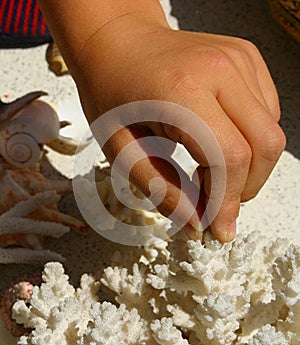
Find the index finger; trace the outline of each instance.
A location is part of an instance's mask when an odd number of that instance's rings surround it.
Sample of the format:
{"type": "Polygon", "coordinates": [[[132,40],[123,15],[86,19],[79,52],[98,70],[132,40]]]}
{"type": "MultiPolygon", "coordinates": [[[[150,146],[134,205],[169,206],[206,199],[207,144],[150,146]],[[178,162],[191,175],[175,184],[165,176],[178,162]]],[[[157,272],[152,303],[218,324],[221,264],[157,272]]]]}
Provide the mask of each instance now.
{"type": "MultiPolygon", "coordinates": [[[[175,141],[182,143],[201,167],[207,167],[204,179],[204,188],[201,193],[205,192],[206,200],[207,200],[205,217],[208,219],[201,219],[201,224],[210,225],[213,233],[220,241],[224,242],[232,240],[235,234],[235,221],[239,213],[241,199],[241,195],[245,187],[249,171],[251,160],[251,149],[243,135],[226,114],[212,93],[206,92],[201,94],[197,102],[189,102],[188,107],[192,110],[204,121],[207,126],[206,130],[211,132],[214,136],[214,140],[202,138],[200,145],[196,143],[198,138],[206,134],[200,129],[198,122],[191,121],[188,129],[182,130],[188,127],[184,123],[188,120],[179,116],[177,126],[172,126],[164,125],[164,129],[168,137],[175,141]],[[220,147],[224,165],[222,167],[222,161],[215,156],[217,155],[216,144],[220,147]],[[208,158],[207,153],[212,157],[208,158]],[[217,179],[212,177],[217,175],[217,179]]],[[[197,224],[192,224],[195,228],[197,224]]]]}

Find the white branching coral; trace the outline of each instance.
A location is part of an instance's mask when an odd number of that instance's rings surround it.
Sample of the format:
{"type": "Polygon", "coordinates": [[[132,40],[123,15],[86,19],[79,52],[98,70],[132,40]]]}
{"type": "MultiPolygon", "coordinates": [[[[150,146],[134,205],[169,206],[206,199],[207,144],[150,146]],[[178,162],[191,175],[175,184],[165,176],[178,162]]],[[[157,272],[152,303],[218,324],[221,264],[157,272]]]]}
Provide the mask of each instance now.
{"type": "Polygon", "coordinates": [[[61,266],[53,263],[46,266],[42,287],[35,287],[28,307],[20,301],[14,305],[13,314],[17,321],[35,329],[30,335],[22,338],[22,344],[34,345],[55,344],[58,338],[61,345],[127,344],[144,345],[266,345],[295,345],[300,343],[300,248],[282,240],[271,241],[261,235],[254,233],[246,237],[236,239],[233,243],[221,244],[206,234],[204,245],[199,241],[184,242],[179,235],[169,246],[169,259],[165,254],[165,246],[154,262],[142,260],[134,263],[131,270],[127,267],[106,267],[100,282],[112,291],[119,307],[107,302],[97,302],[96,291],[99,285],[90,277],[84,276],[81,290],[76,290],[69,284],[61,266]]]}
{"type": "Polygon", "coordinates": [[[149,336],[146,323],[138,314],[137,310],[132,308],[131,312],[127,310],[125,305],[120,305],[119,309],[114,305],[104,301],[102,304],[98,303],[93,304],[90,312],[91,320],[83,337],[79,344],[82,345],[89,345],[93,344],[102,345],[113,345],[118,344],[122,345],[137,344],[143,345],[144,344],[148,344],[147,340],[149,336]]]}
{"type": "Polygon", "coordinates": [[[141,316],[151,323],[155,319],[172,318],[172,324],[170,328],[175,327],[189,344],[248,344],[271,329],[264,327],[271,325],[275,326],[274,331],[280,334],[288,342],[299,341],[299,332],[297,320],[300,316],[298,305],[300,298],[299,280],[300,276],[299,248],[290,245],[284,240],[271,241],[256,232],[247,237],[238,239],[234,243],[222,244],[206,235],[205,246],[199,241],[189,241],[185,250],[188,254],[183,262],[181,258],[182,243],[175,240],[172,246],[170,260],[163,264],[152,264],[148,266],[134,264],[132,275],[127,269],[115,267],[106,269],[101,282],[116,293],[116,302],[125,304],[129,309],[136,308],[141,316]]]}
{"type": "Polygon", "coordinates": [[[42,276],[43,282],[40,287],[35,286],[29,302],[29,306],[22,300],[17,301],[13,306],[12,315],[18,323],[22,323],[26,327],[35,329],[29,336],[22,336],[19,342],[21,344],[38,344],[42,345],[69,344],[76,344],[77,340],[81,338],[85,330],[90,319],[89,313],[92,303],[98,302],[97,293],[99,284],[91,277],[86,274],[82,276],[80,287],[76,291],[69,281],[69,277],[64,272],[62,265],[59,263],[47,263],[42,276]]]}

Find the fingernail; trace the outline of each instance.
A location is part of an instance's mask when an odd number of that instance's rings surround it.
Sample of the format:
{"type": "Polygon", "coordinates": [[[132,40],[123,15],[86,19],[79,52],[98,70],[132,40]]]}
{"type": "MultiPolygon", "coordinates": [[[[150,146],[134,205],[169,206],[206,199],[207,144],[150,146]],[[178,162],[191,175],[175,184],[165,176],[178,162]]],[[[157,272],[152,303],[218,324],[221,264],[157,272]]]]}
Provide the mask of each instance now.
{"type": "Polygon", "coordinates": [[[235,221],[228,227],[228,231],[231,235],[232,233],[233,238],[236,234],[237,226],[236,224],[236,221],[235,221]]]}
{"type": "Polygon", "coordinates": [[[236,231],[236,221],[234,221],[234,222],[226,227],[216,228],[213,232],[217,239],[223,243],[232,241],[235,237],[236,231]]]}
{"type": "Polygon", "coordinates": [[[232,241],[235,237],[236,233],[236,221],[233,222],[233,223],[228,226],[223,235],[222,243],[223,242],[228,242],[232,241]]]}

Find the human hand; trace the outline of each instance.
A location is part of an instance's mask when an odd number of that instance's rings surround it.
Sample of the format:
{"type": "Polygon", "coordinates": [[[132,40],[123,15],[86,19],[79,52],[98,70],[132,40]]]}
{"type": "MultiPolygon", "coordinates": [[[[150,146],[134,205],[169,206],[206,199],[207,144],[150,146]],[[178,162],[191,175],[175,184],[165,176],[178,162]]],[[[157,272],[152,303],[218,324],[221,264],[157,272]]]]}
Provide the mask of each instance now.
{"type": "MultiPolygon", "coordinates": [[[[171,30],[164,23],[160,25],[128,14],[104,26],[88,40],[70,68],[77,84],[85,112],[91,122],[106,111],[122,104],[134,101],[148,99],[169,101],[183,106],[193,111],[208,125],[216,138],[223,152],[227,173],[226,190],[223,202],[217,216],[211,224],[211,230],[218,239],[225,242],[233,239],[236,230],[235,221],[239,213],[240,203],[251,199],[258,193],[270,174],[285,146],[285,137],[278,123],[280,111],[277,93],[266,65],[256,47],[249,42],[241,39],[216,35],[171,30]]],[[[111,138],[105,146],[106,155],[111,162],[123,148],[138,137],[150,135],[163,136],[175,142],[181,142],[200,165],[197,170],[201,186],[200,193],[201,197],[196,212],[184,229],[191,237],[210,193],[210,175],[206,160],[202,151],[187,134],[181,131],[182,126],[179,120],[176,127],[167,125],[162,116],[161,124],[149,122],[123,129],[111,138]]],[[[166,196],[158,208],[166,217],[173,212],[183,188],[188,196],[190,191],[197,188],[195,184],[187,182],[185,186],[180,186],[176,172],[166,163],[159,159],[148,158],[141,161],[133,167],[130,175],[131,179],[146,195],[150,195],[149,182],[153,177],[163,176],[167,186],[166,196]]],[[[177,214],[174,220],[178,223],[186,210],[182,210],[182,214],[177,214]]]]}

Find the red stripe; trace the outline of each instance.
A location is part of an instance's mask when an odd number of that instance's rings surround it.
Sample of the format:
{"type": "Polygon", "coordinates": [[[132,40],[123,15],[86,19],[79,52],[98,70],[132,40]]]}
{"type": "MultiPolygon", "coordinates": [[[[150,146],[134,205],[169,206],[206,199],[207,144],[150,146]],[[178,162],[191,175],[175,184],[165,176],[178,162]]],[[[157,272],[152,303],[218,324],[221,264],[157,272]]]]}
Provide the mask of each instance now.
{"type": "Polygon", "coordinates": [[[0,26],[1,28],[4,12],[5,12],[5,8],[7,0],[3,0],[2,3],[2,5],[0,9],[0,26]]]}
{"type": "Polygon", "coordinates": [[[21,16],[23,3],[23,0],[20,0],[20,1],[17,8],[16,18],[14,26],[14,33],[17,34],[18,32],[18,28],[21,16]]]}
{"type": "Polygon", "coordinates": [[[30,15],[30,11],[32,2],[32,0],[27,0],[27,4],[26,7],[24,20],[23,33],[24,34],[26,35],[28,31],[28,24],[30,15]]]}
{"type": "Polygon", "coordinates": [[[35,35],[36,35],[37,29],[38,20],[39,8],[37,3],[35,3],[34,13],[32,27],[32,34],[35,35]]]}
{"type": "Polygon", "coordinates": [[[41,33],[43,36],[46,32],[46,22],[44,18],[44,16],[42,16],[41,24],[40,31],[41,29],[41,33]]]}
{"type": "Polygon", "coordinates": [[[4,32],[9,32],[12,16],[14,6],[15,2],[14,0],[10,0],[9,4],[9,8],[8,11],[5,25],[4,30],[4,32]]]}

